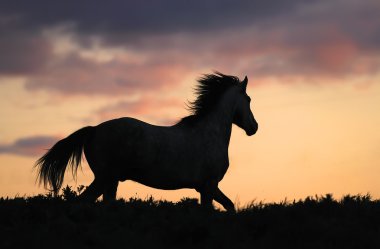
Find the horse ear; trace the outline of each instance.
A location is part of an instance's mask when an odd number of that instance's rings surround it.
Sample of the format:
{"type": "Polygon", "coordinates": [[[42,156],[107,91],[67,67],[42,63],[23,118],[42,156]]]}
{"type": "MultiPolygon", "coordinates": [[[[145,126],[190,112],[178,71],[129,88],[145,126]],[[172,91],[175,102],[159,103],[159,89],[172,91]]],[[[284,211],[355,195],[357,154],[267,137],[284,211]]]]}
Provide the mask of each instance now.
{"type": "Polygon", "coordinates": [[[244,80],[242,82],[242,87],[244,91],[246,91],[248,80],[247,76],[245,76],[244,80]]]}

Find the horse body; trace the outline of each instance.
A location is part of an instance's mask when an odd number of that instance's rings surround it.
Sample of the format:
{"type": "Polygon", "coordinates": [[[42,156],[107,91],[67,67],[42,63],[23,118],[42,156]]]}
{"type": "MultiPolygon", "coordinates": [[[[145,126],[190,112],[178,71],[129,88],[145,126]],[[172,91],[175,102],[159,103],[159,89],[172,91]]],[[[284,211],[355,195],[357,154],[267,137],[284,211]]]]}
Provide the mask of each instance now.
{"type": "MultiPolygon", "coordinates": [[[[192,188],[201,193],[201,204],[211,207],[213,199],[219,202],[228,210],[234,210],[233,204],[220,190],[217,186],[222,179],[229,166],[228,149],[233,122],[245,130],[248,135],[254,134],[257,129],[257,124],[244,98],[248,97],[245,92],[243,98],[242,87],[235,82],[233,86],[226,85],[224,90],[206,114],[200,115],[196,113],[183,119],[178,123],[172,126],[155,126],[130,117],[110,120],[93,127],[85,127],[54,145],[37,163],[40,167],[39,176],[45,184],[49,183],[55,192],[62,186],[63,174],[67,164],[71,164],[74,173],[80,162],[81,152],[83,150],[89,165],[95,176],[93,183],[84,191],[80,198],[93,201],[102,194],[104,199],[115,199],[118,181],[132,180],[151,187],[170,190],[184,188],[192,188]]],[[[232,77],[219,74],[208,76],[217,77],[232,77]]],[[[229,78],[224,80],[231,80],[236,78],[229,78]]]]}
{"type": "Polygon", "coordinates": [[[91,168],[95,174],[105,178],[116,178],[120,181],[129,180],[133,180],[151,187],[165,189],[195,188],[203,181],[207,174],[215,174],[209,170],[219,171],[214,166],[207,169],[206,164],[221,165],[225,166],[229,162],[221,162],[228,158],[223,158],[226,154],[227,148],[219,149],[216,154],[211,152],[216,148],[207,148],[207,137],[200,134],[195,127],[190,132],[184,127],[177,125],[169,127],[155,126],[130,118],[122,118],[120,119],[112,120],[95,127],[94,136],[90,137],[87,143],[84,147],[84,152],[91,168]],[[209,157],[204,156],[208,151],[209,157]]]}

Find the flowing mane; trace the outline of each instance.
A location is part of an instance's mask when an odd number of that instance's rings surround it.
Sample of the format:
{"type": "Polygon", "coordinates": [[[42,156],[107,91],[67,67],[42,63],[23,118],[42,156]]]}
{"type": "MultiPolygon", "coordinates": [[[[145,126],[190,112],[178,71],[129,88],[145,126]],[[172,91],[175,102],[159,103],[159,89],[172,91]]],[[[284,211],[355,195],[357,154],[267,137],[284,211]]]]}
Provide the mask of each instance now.
{"type": "Polygon", "coordinates": [[[225,91],[231,87],[240,83],[239,77],[233,76],[225,75],[219,72],[215,72],[214,74],[206,74],[202,77],[198,79],[198,84],[195,89],[195,93],[198,97],[193,101],[188,103],[188,107],[192,115],[203,115],[208,113],[218,101],[221,96],[225,91]]]}
{"type": "Polygon", "coordinates": [[[204,74],[201,78],[197,79],[198,83],[194,90],[197,96],[194,101],[189,101],[187,105],[189,110],[191,114],[188,116],[181,119],[179,123],[182,123],[187,121],[190,122],[209,113],[217,103],[220,98],[226,90],[233,86],[238,85],[240,82],[239,78],[235,76],[225,75],[219,72],[215,72],[214,74],[204,74]]]}

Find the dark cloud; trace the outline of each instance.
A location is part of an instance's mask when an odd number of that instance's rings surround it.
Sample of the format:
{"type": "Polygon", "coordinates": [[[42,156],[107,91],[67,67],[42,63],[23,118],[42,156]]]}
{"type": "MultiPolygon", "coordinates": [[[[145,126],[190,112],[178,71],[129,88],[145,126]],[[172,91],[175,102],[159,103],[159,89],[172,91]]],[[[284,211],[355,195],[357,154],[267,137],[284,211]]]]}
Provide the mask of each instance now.
{"type": "Polygon", "coordinates": [[[128,45],[144,43],[146,38],[177,33],[188,33],[201,36],[206,33],[224,30],[235,30],[253,26],[264,31],[271,29],[281,29],[288,30],[290,34],[293,26],[304,26],[303,32],[292,34],[291,38],[298,38],[302,40],[316,38],[315,42],[326,37],[315,37],[314,32],[316,26],[336,26],[357,42],[367,45],[379,46],[380,32],[378,28],[380,3],[376,0],[324,0],[318,1],[296,0],[277,1],[247,0],[240,1],[220,0],[199,1],[173,0],[128,1],[118,0],[102,1],[98,0],[72,1],[65,1],[53,2],[48,0],[30,1],[25,0],[21,1],[3,1],[0,5],[0,33],[18,30],[37,33],[48,28],[63,25],[68,25],[84,40],[96,36],[101,38],[109,44],[128,45]]]}
{"type": "Polygon", "coordinates": [[[34,74],[42,70],[51,58],[52,57],[51,48],[51,44],[45,39],[43,37],[28,33],[10,33],[6,35],[0,35],[0,75],[25,75],[34,74]]]}
{"type": "Polygon", "coordinates": [[[27,76],[26,87],[30,90],[47,90],[70,94],[122,94],[141,90],[150,91],[175,84],[192,72],[207,73],[203,70],[216,69],[229,74],[240,75],[250,74],[259,77],[284,77],[301,76],[305,78],[342,77],[360,74],[374,74],[380,70],[380,63],[378,59],[380,52],[380,32],[378,28],[380,5],[378,1],[372,0],[362,1],[356,0],[308,1],[299,0],[277,1],[215,1],[107,1],[28,1],[3,1],[0,6],[0,75],[11,74],[27,76]],[[54,42],[46,35],[47,31],[61,27],[61,35],[68,35],[77,48],[63,55],[53,52],[54,42]],[[107,61],[98,61],[93,58],[82,56],[81,51],[98,47],[109,49],[116,48],[120,49],[120,54],[107,61]],[[129,57],[132,50],[142,60],[132,62],[129,57]]]}
{"type": "Polygon", "coordinates": [[[53,2],[48,0],[30,1],[3,1],[0,6],[0,14],[6,17],[7,25],[16,28],[38,29],[65,23],[73,24],[78,32],[93,33],[130,33],[134,34],[145,33],[165,33],[189,31],[206,31],[231,27],[240,27],[244,25],[250,25],[256,20],[264,18],[271,18],[293,10],[298,4],[309,1],[303,0],[273,1],[245,0],[241,1],[219,0],[199,1],[171,0],[130,1],[118,0],[102,1],[98,0],[53,2]]]}
{"type": "Polygon", "coordinates": [[[0,154],[14,154],[24,156],[41,156],[57,142],[60,138],[52,136],[33,136],[31,137],[21,138],[17,140],[11,144],[0,144],[0,154]]]}

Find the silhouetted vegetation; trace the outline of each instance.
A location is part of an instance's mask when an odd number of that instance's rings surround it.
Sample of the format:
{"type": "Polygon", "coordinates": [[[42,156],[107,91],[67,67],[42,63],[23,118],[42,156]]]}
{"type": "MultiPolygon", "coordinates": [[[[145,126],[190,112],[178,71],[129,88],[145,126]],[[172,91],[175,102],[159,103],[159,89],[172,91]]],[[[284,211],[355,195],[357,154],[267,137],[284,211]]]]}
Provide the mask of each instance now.
{"type": "Polygon", "coordinates": [[[234,213],[205,210],[198,205],[198,200],[185,198],[176,203],[148,198],[144,200],[133,198],[108,202],[85,203],[77,202],[75,198],[83,189],[83,186],[74,191],[67,186],[58,197],[50,194],[31,197],[0,198],[0,248],[326,248],[380,248],[380,200],[372,200],[369,195],[346,196],[337,201],[330,195],[311,197],[299,201],[274,203],[252,203],[234,213]]]}

